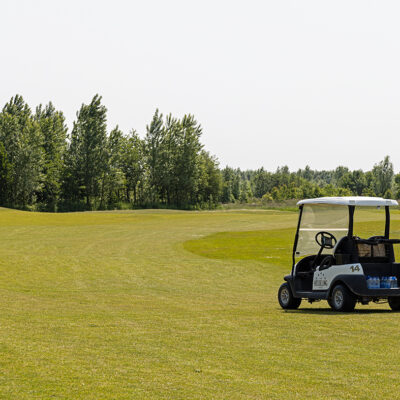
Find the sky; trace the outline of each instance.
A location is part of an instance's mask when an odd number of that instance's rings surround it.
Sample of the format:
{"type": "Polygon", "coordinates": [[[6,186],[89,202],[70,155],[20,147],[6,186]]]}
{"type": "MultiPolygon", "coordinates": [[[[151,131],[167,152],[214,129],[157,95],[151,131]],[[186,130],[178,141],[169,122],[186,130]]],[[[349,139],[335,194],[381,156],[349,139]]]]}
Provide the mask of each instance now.
{"type": "Polygon", "coordinates": [[[203,127],[202,141],[208,151],[218,157],[221,167],[227,165],[244,169],[264,168],[271,171],[284,164],[295,170],[309,165],[314,169],[332,169],[340,165],[367,170],[389,154],[397,172],[400,168],[400,6],[398,1],[337,0],[333,1],[303,1],[147,0],[95,0],[1,0],[0,6],[0,107],[16,94],[21,94],[31,107],[50,101],[63,112],[70,128],[81,103],[88,103],[97,92],[101,95],[108,110],[108,130],[118,125],[126,133],[135,128],[142,137],[157,107],[164,114],[172,113],[176,118],[191,112],[203,127]]]}

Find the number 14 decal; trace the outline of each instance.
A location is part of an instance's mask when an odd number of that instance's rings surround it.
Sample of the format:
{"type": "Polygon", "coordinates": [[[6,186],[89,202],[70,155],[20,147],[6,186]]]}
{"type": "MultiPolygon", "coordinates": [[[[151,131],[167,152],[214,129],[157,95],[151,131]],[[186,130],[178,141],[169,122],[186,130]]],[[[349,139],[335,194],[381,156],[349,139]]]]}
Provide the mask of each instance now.
{"type": "Polygon", "coordinates": [[[350,268],[352,272],[359,271],[360,271],[360,270],[359,266],[351,266],[350,268]]]}

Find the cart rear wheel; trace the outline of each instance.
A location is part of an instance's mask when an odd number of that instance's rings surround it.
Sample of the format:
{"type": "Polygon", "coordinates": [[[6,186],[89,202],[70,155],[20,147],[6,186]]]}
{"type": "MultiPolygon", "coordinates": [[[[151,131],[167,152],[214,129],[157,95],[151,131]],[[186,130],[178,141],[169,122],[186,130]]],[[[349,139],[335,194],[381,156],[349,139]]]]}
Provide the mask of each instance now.
{"type": "Polygon", "coordinates": [[[301,302],[301,298],[296,298],[294,297],[289,284],[287,283],[283,283],[279,289],[278,294],[278,299],[280,306],[284,309],[296,309],[300,306],[301,302]]]}
{"type": "Polygon", "coordinates": [[[338,284],[333,288],[331,296],[328,302],[331,307],[334,311],[345,312],[350,312],[354,310],[356,303],[356,298],[344,285],[338,284]]]}
{"type": "Polygon", "coordinates": [[[399,311],[400,309],[400,298],[398,297],[389,297],[388,300],[389,305],[393,311],[399,311]]]}

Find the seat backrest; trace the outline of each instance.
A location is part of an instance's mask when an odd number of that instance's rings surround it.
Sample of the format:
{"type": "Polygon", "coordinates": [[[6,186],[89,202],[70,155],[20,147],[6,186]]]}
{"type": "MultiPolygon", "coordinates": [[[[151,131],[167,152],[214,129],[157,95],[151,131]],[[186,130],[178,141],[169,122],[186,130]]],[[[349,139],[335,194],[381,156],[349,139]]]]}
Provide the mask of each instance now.
{"type": "Polygon", "coordinates": [[[355,243],[353,238],[350,238],[347,236],[340,238],[334,249],[334,256],[337,264],[345,264],[349,263],[358,262],[358,253],[355,247],[355,243]]]}

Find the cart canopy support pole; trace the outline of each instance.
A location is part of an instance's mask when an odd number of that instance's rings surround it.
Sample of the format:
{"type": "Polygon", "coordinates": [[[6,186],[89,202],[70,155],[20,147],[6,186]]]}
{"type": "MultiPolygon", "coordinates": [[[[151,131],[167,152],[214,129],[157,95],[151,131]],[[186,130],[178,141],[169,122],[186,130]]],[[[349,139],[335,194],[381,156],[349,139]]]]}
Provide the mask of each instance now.
{"type": "Polygon", "coordinates": [[[385,206],[385,213],[386,217],[385,224],[385,239],[389,239],[390,233],[390,215],[389,206],[385,206]]]}
{"type": "Polygon", "coordinates": [[[351,238],[353,237],[353,233],[354,217],[355,206],[349,206],[349,222],[348,233],[348,237],[351,238]]]}
{"type": "Polygon", "coordinates": [[[301,221],[303,210],[303,205],[300,205],[299,208],[299,216],[297,228],[294,242],[292,256],[292,269],[291,274],[293,277],[295,262],[295,258],[297,247],[299,235],[299,231],[301,223],[301,221]]]}

